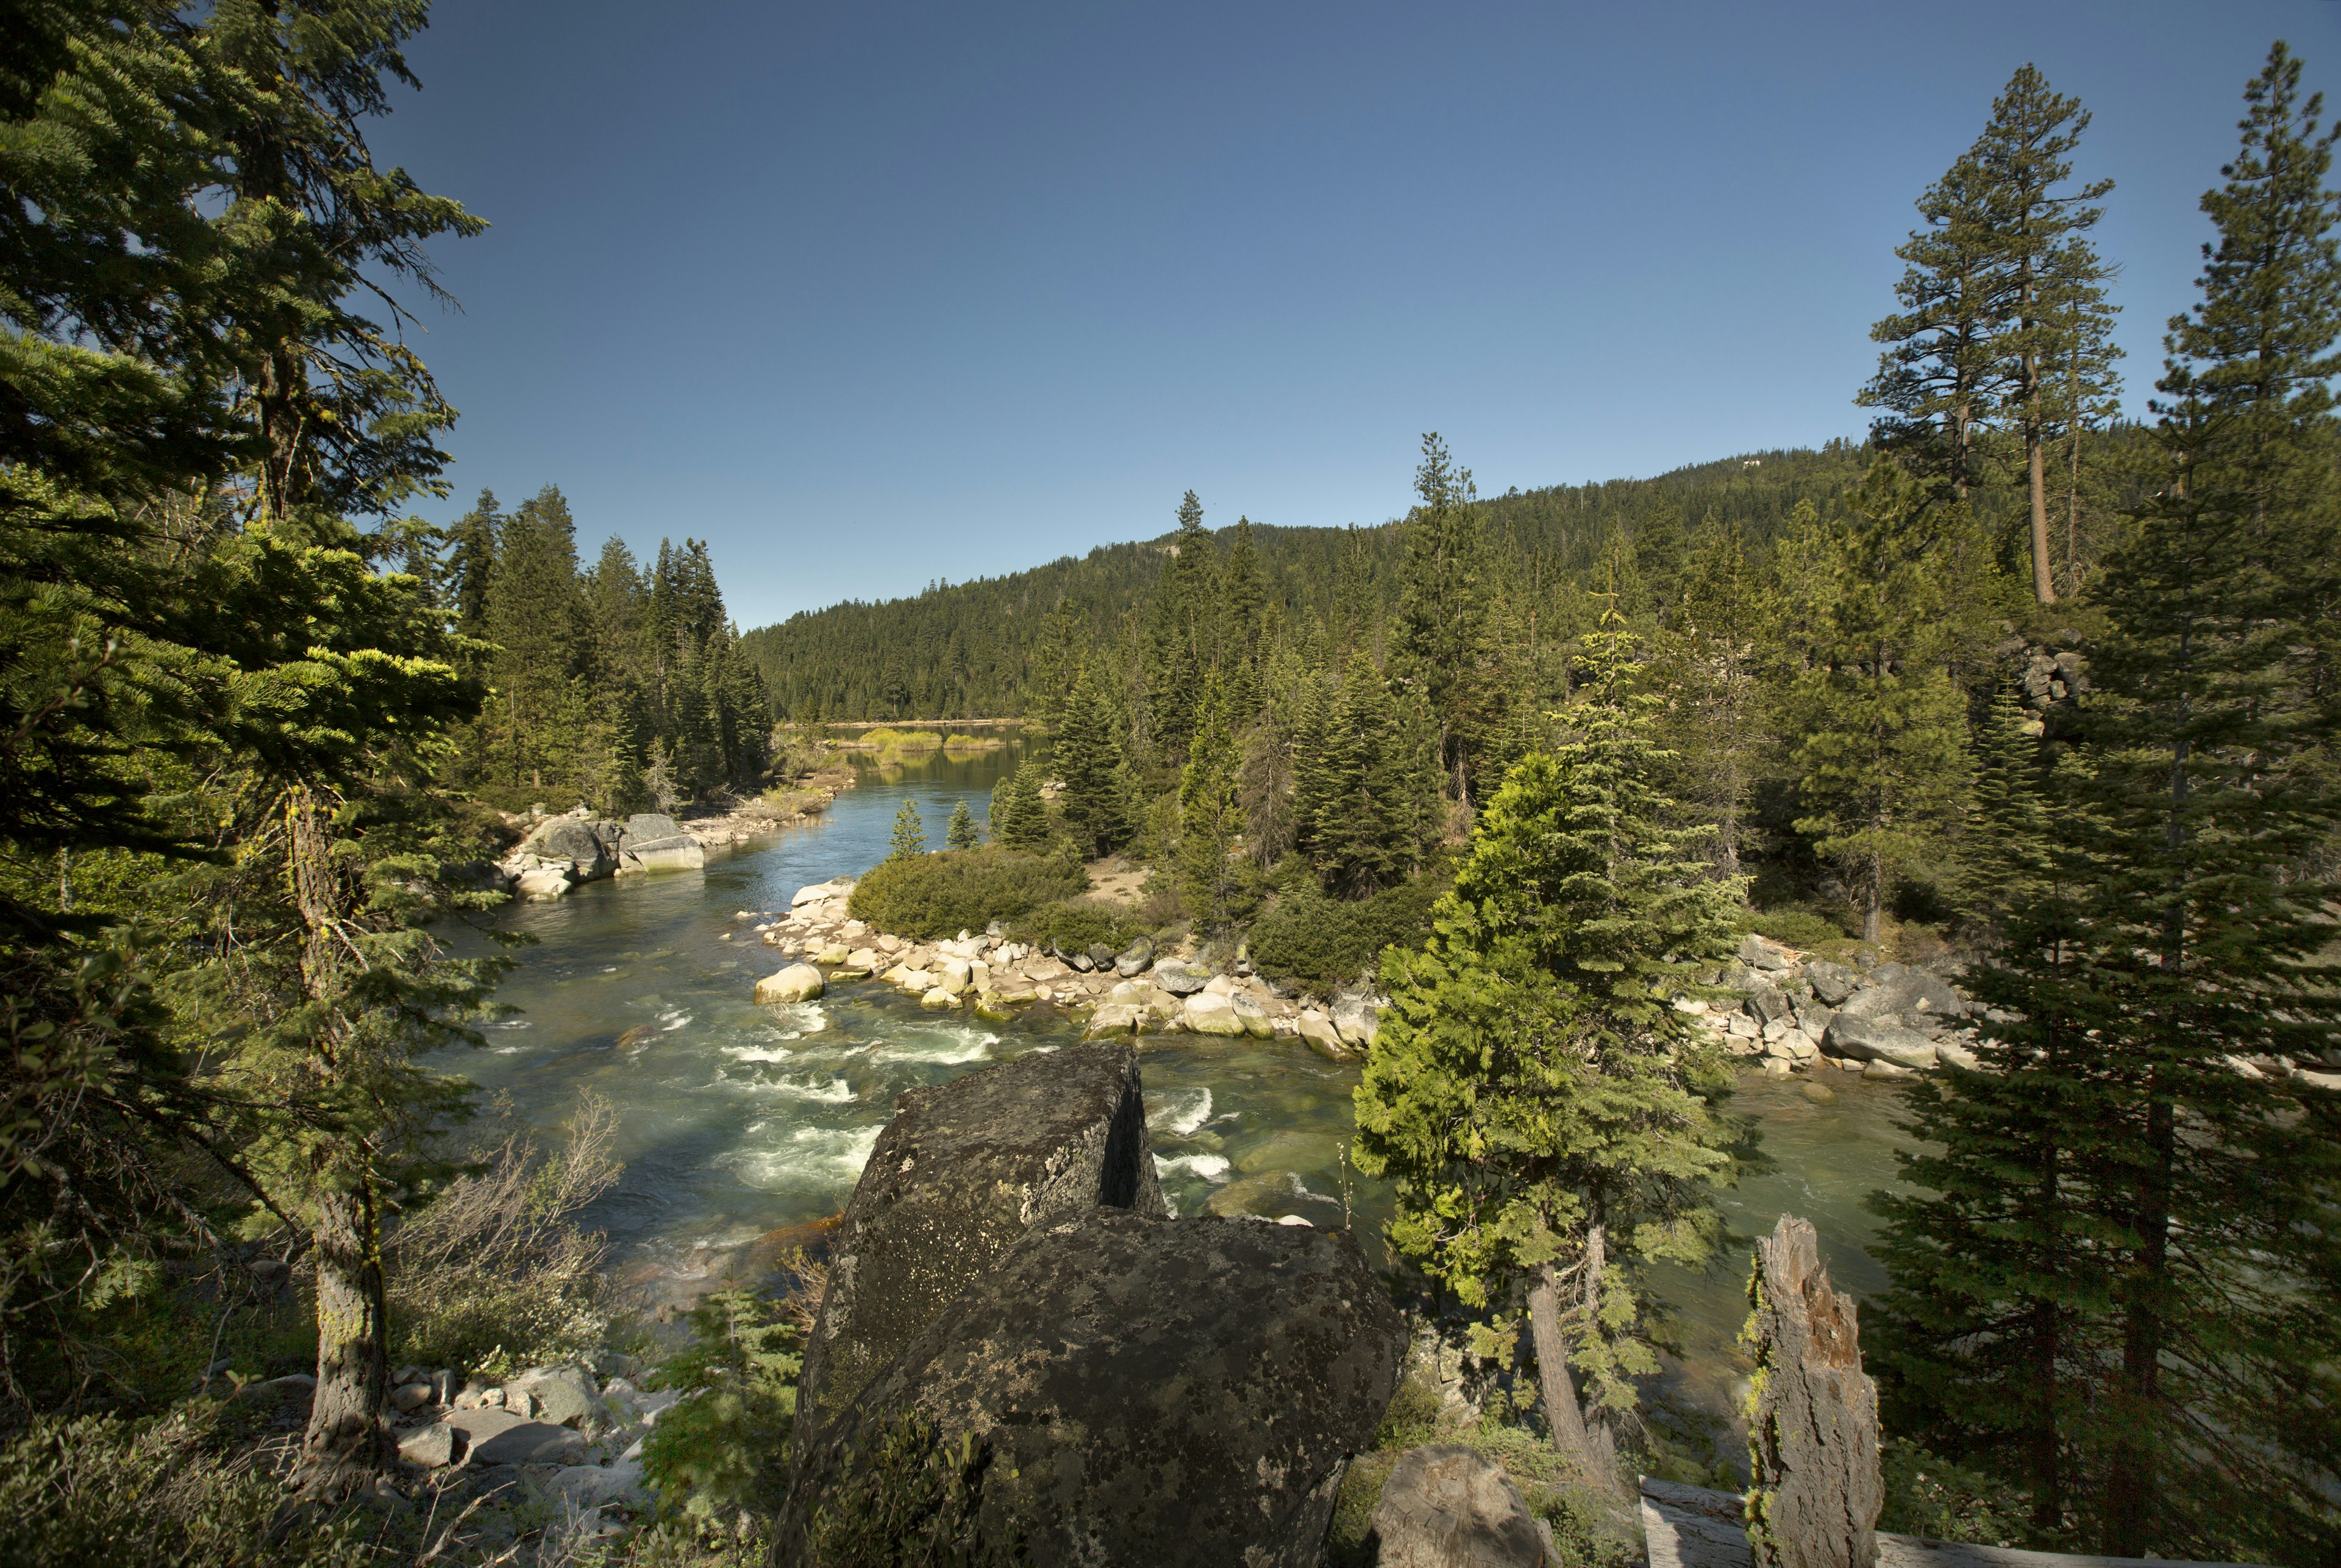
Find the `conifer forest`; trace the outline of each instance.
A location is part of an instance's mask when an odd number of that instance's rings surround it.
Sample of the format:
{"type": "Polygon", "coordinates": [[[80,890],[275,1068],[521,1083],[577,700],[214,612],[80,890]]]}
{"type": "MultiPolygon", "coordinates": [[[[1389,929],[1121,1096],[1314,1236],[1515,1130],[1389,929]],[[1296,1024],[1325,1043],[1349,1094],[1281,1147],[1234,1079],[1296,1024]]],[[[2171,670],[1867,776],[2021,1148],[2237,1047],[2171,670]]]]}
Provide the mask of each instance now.
{"type": "MultiPolygon", "coordinates": [[[[800,1240],[792,1290],[723,1288],[654,1323],[632,1312],[583,1211],[619,1177],[608,1140],[627,1107],[586,1098],[560,1149],[510,1133],[468,1069],[524,947],[513,855],[552,856],[546,818],[650,844],[837,794],[856,729],[1017,721],[990,811],[902,812],[852,907],[872,936],[1016,944],[1111,979],[1178,962],[1378,1019],[1348,1066],[1341,1179],[1382,1184],[1392,1300],[1453,1321],[1500,1383],[1551,1563],[1642,1562],[1633,1478],[1660,1473],[1645,1421],[1678,1341],[1659,1297],[1670,1270],[1748,1272],[1723,1195],[1771,1158],[1731,1097],[1750,1057],[1715,1029],[1751,939],[1854,970],[1952,975],[1975,1031],[1964,1062],[1892,1078],[1900,1182],[1868,1199],[1885,1280],[1859,1313],[1888,1454],[1884,1529],[2053,1552],[2304,1565],[2341,1561],[2341,227],[2336,116],[2280,42],[2239,93],[2235,139],[2194,150],[2211,238],[2157,367],[2124,362],[2089,107],[2022,65],[1914,206],[1844,434],[1637,478],[1482,494],[1460,443],[1425,433],[1388,522],[1284,527],[1191,490],[1159,498],[1165,533],[1031,566],[1002,538],[997,574],[741,629],[717,581],[740,564],[692,535],[643,557],[559,488],[460,502],[453,407],[410,331],[486,218],[379,161],[368,144],[430,14],[427,0],[156,5],[143,0],[37,0],[0,13],[0,1563],[931,1563],[1059,1560],[983,1534],[987,1460],[914,1421],[872,1438],[869,1470],[814,1503],[792,1439],[830,1242],[800,1240]],[[586,1526],[533,1460],[528,1503],[444,1492],[396,1418],[536,1380],[500,1408],[559,1427],[550,1367],[600,1378],[581,1431],[670,1393],[624,1460],[640,1483],[586,1526]],[[221,1338],[261,1293],[294,1306],[264,1354],[221,1338]]],[[[1356,1453],[1450,1440],[1439,1393],[1407,1381],[1356,1453]]]]}

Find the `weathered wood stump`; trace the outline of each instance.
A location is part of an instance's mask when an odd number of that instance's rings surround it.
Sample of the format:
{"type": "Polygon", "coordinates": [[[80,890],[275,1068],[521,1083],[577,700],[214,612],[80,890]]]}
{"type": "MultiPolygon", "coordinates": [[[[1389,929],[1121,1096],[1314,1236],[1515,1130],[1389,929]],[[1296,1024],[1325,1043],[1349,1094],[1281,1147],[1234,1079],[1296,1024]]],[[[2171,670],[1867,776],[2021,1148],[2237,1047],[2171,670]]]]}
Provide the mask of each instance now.
{"type": "Polygon", "coordinates": [[[1749,1433],[1752,1483],[1747,1496],[1748,1536],[1758,1568],[1874,1568],[1879,1553],[1874,1528],[1881,1507],[1880,1433],[1875,1384],[1862,1371],[1855,1303],[1835,1293],[1818,1254],[1817,1235],[1809,1223],[1784,1214],[1770,1237],[1759,1239],[1750,1291],[1752,1313],[1743,1338],[1753,1343],[1757,1362],[1749,1433]]]}

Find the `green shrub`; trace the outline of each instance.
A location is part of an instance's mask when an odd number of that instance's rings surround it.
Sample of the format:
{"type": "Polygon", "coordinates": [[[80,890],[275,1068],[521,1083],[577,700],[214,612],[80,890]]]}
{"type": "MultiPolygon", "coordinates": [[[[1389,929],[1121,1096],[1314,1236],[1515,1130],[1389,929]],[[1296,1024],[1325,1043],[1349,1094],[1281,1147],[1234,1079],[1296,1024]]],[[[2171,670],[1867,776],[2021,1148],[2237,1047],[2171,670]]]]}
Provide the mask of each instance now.
{"type": "Polygon", "coordinates": [[[1858,935],[1858,930],[1848,930],[1840,919],[1807,908],[1791,907],[1768,911],[1750,911],[1743,917],[1743,927],[1798,950],[1814,950],[1858,935]]]}
{"type": "Polygon", "coordinates": [[[1264,974],[1327,993],[1368,974],[1387,945],[1412,946],[1429,934],[1431,908],[1446,889],[1446,878],[1426,876],[1354,903],[1329,899],[1310,882],[1302,882],[1289,892],[1252,926],[1249,938],[1251,962],[1264,974]]]}
{"type": "Polygon", "coordinates": [[[1400,1456],[1396,1453],[1378,1452],[1360,1454],[1352,1460],[1343,1476],[1327,1531],[1325,1557],[1330,1568],[1373,1568],[1378,1555],[1369,1543],[1372,1516],[1388,1479],[1400,1456]]]}
{"type": "Polygon", "coordinates": [[[747,1289],[711,1293],[689,1314],[692,1346],[660,1370],[659,1383],[682,1391],[683,1398],[662,1416],[643,1443],[643,1472],[657,1489],[662,1516],[704,1532],[769,1518],[777,1506],[786,1471],[784,1455],[794,1416],[805,1324],[787,1303],[747,1289]]]}
{"type": "Polygon", "coordinates": [[[1101,943],[1120,953],[1146,930],[1126,907],[1101,899],[1073,898],[1041,906],[1008,925],[1011,936],[1044,951],[1053,945],[1068,954],[1101,943]]]}
{"type": "Polygon", "coordinates": [[[1401,1383],[1386,1411],[1374,1444],[1378,1450],[1395,1453],[1436,1441],[1442,1403],[1437,1391],[1416,1377],[1409,1376],[1401,1383]]]}
{"type": "Polygon", "coordinates": [[[854,887],[848,904],[851,914],[879,931],[918,940],[949,937],[961,929],[981,933],[991,921],[1011,921],[1041,906],[1082,894],[1088,887],[1087,874],[1079,865],[1059,858],[989,847],[901,857],[874,866],[854,887]]]}
{"type": "Polygon", "coordinates": [[[1975,1545],[2070,1551],[2073,1543],[2040,1535],[2029,1523],[2030,1502],[2023,1491],[1986,1474],[1938,1458],[1905,1439],[1890,1439],[1881,1453],[1883,1504],[1878,1529],[1975,1545]]]}
{"type": "Polygon", "coordinates": [[[374,1560],[363,1516],[349,1513],[292,1521],[275,1536],[270,1530],[285,1497],[262,1451],[231,1456],[211,1408],[196,1404],[159,1421],[134,1423],[111,1417],[35,1417],[28,1428],[0,1448],[0,1519],[15,1522],[0,1530],[0,1568],[80,1568],[92,1563],[137,1564],[145,1568],[351,1568],[374,1560]]]}

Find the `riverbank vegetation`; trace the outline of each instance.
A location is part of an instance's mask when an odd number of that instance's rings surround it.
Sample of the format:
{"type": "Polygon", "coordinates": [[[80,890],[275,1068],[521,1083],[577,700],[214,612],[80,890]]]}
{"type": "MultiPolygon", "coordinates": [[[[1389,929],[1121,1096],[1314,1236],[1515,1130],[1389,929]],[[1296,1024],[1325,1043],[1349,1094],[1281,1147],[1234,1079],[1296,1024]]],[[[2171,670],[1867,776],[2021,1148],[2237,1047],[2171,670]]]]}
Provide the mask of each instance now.
{"type": "Polygon", "coordinates": [[[1169,915],[1278,977],[1390,995],[1359,1099],[1359,1164],[1397,1182],[1397,1247],[1476,1310],[1491,1356],[1528,1332],[1546,1428],[1602,1491],[1660,1346],[1646,1273],[1716,1250],[1715,1187],[1740,1155],[1718,1066],[1676,1011],[1739,929],[1964,954],[1992,1024],[1978,1059],[1913,1087],[1910,1193],[1881,1203],[1893,1284],[1871,1315],[1889,1430],[2020,1498],[2031,1540],[2117,1552],[2323,1562],[2340,1550],[2336,1093],[2300,1068],[2341,1065],[2334,941],[2341,544],[2331,384],[2341,319],[2330,132],[2281,45],[2249,87],[2241,147],[2203,204],[2216,230],[2193,310],[2173,324],[2152,424],[2123,422],[2080,106],[2019,70],[1976,143],[1922,198],[1859,441],[1736,458],[1652,480],[1485,496],[1439,435],[1426,435],[1406,517],[1370,530],[1208,529],[1190,492],[1166,540],[739,635],[697,541],[642,565],[614,539],[586,569],[558,490],[433,529],[404,508],[444,492],[451,406],[403,336],[410,305],[443,297],[426,247],[483,220],[375,163],[362,131],[407,71],[419,0],[184,11],[125,0],[65,0],[22,13],[0,74],[0,373],[17,410],[0,434],[0,1501],[45,1517],[26,1561],[385,1562],[533,1550],[537,1560],[751,1558],[787,1423],[804,1304],[713,1296],[670,1373],[692,1401],[645,1451],[666,1517],[614,1546],[546,1514],[476,1539],[407,1487],[384,1415],[398,1358],[487,1376],[623,1346],[629,1331],[575,1212],[611,1180],[607,1107],[582,1106],[563,1151],[464,1131],[482,1108],[437,1053],[480,1041],[503,967],[480,875],[505,807],[578,797],[607,814],[773,783],[773,721],[1026,714],[1051,738],[994,795],[989,846],[959,819],[936,854],[911,809],[854,912],[913,937],[992,923],[1040,945],[1121,947],[1169,915]],[[1123,857],[1154,868],[1145,916],[1088,898],[1088,864],[1123,857]],[[278,1427],[283,1373],[307,1371],[303,1415],[278,1427]]]}
{"type": "MultiPolygon", "coordinates": [[[[1654,998],[1722,964],[1733,929],[1963,963],[1990,1016],[1974,1070],[1944,1070],[1911,1090],[1911,1194],[1880,1201],[1894,1283],[1872,1322],[1889,1431],[2021,1496],[2032,1540],[2109,1552],[2310,1562],[2341,1543],[2341,1442],[2326,1373],[2336,1363],[2336,628],[2341,550],[2333,402],[2341,278],[2325,113],[2281,45],[2247,88],[2240,148],[2202,205],[2216,227],[2191,312],[2173,322],[2152,426],[2119,423],[2105,263],[2088,238],[2107,185],[2072,175],[2088,115],[2027,66],[2012,78],[1977,141],[1921,199],[1896,313],[1880,321],[1870,440],[1784,462],[1749,457],[1702,515],[1683,515],[1684,475],[1575,512],[1595,535],[1527,531],[1429,435],[1407,518],[1299,574],[1319,541],[1204,530],[1193,494],[1151,558],[1091,557],[1096,599],[1001,600],[1048,588],[1048,574],[929,594],[899,634],[945,645],[981,604],[999,661],[951,654],[954,670],[1025,668],[1024,703],[1055,737],[1046,763],[994,797],[1000,835],[1144,862],[1200,935],[1240,940],[1263,971],[1310,987],[1380,983],[1390,998],[1359,1097],[1359,1166],[1398,1179],[1397,1243],[1491,1315],[1536,1328],[1557,1440],[1595,1456],[1651,1364],[1636,1274],[1652,1260],[1701,1256],[1730,1136],[1666,1100],[1715,1095],[1688,1045],[1645,1082],[1631,1047],[1681,1033],[1654,998]],[[1657,890],[1753,898],[1680,927],[1637,924],[1657,890]],[[1601,1217],[1619,1200],[1636,1208],[1629,1244],[1601,1217]]],[[[827,689],[822,625],[807,619],[753,640],[779,694],[827,689]]]]}

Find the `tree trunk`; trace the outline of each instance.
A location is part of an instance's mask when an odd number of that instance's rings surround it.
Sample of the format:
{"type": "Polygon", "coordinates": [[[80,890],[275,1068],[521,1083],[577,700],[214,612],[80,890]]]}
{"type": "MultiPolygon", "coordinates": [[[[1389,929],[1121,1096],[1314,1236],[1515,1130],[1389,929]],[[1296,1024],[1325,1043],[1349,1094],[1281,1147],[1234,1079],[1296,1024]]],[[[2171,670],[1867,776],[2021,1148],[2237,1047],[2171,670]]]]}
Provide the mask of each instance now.
{"type": "Polygon", "coordinates": [[[2026,435],[2030,500],[2030,529],[2036,602],[2046,605],[2057,602],[2050,559],[2044,446],[2036,422],[2028,425],[2026,435]]]}
{"type": "Polygon", "coordinates": [[[2107,1478],[2107,1533],[2102,1547],[2110,1555],[2142,1556],[2151,1544],[2157,1447],[2160,1358],[2166,1339],[2163,1298],[2167,1283],[2170,1189],[2176,1154],[2175,1106],[2150,1081],[2147,1138],[2150,1163],[2144,1175],[2138,1212],[2133,1221],[2140,1238],[2139,1254],[2127,1293],[2119,1422],[2107,1478]]]}
{"type": "Polygon", "coordinates": [[[1873,1568],[1879,1559],[1874,1526],[1884,1502],[1876,1387],[1861,1366],[1856,1304],[1835,1292],[1818,1255],[1818,1236],[1809,1223],[1783,1214],[1771,1235],[1758,1240],[1747,1337],[1756,1344],[1758,1391],[1749,1423],[1751,1484],[1747,1499],[1748,1554],[1760,1568],[1873,1568]]]}
{"type": "MultiPolygon", "coordinates": [[[[1601,1292],[1606,1273],[1606,1224],[1598,1221],[1589,1227],[1582,1273],[1580,1304],[1588,1324],[1598,1324],[1601,1292]]],[[[1614,1478],[1617,1473],[1616,1435],[1605,1411],[1597,1406],[1587,1426],[1588,1451],[1604,1476],[1614,1478]]]]}
{"type": "Polygon", "coordinates": [[[1609,1471],[1599,1465],[1579,1405],[1577,1394],[1559,1324],[1559,1299],[1557,1272],[1550,1263],[1541,1264],[1529,1292],[1531,1331],[1538,1361],[1538,1379],[1548,1420],[1558,1450],[1576,1460],[1588,1479],[1606,1492],[1612,1488],[1614,1479],[1609,1471]]]}
{"type": "MultiPolygon", "coordinates": [[[[358,1178],[346,1185],[347,1167],[334,1168],[344,1150],[326,1143],[315,1150],[314,1248],[317,1272],[318,1365],[311,1415],[300,1463],[300,1491],[310,1497],[337,1497],[367,1482],[388,1463],[393,1452],[381,1416],[387,1384],[386,1310],[379,1241],[379,1217],[362,1144],[354,1152],[358,1178]]],[[[304,991],[314,1000],[331,1004],[340,996],[344,957],[341,929],[346,900],[341,872],[333,860],[325,812],[314,790],[297,785],[288,794],[286,809],[291,880],[297,907],[307,930],[302,962],[304,991]]],[[[318,1076],[330,1079],[342,1070],[339,1014],[333,1010],[312,1044],[318,1076]]]]}
{"type": "Polygon", "coordinates": [[[320,1194],[314,1233],[319,1340],[317,1382],[301,1461],[303,1493],[314,1497],[339,1496],[371,1481],[388,1463],[392,1450],[382,1413],[387,1382],[384,1278],[378,1246],[378,1220],[369,1183],[351,1192],[328,1189],[320,1194]]]}

